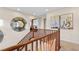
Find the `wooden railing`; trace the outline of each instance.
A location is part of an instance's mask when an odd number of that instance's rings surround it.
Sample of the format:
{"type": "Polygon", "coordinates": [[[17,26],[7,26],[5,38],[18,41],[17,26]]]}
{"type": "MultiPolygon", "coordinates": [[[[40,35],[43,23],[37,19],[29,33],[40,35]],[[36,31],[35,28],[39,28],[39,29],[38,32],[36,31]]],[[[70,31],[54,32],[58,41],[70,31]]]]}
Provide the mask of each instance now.
{"type": "Polygon", "coordinates": [[[32,34],[33,36],[34,37],[29,40],[23,39],[23,40],[19,42],[20,43],[14,46],[10,47],[9,47],[5,49],[1,50],[4,51],[58,51],[60,48],[60,30],[39,30],[36,32],[31,32],[31,36],[32,34]]]}

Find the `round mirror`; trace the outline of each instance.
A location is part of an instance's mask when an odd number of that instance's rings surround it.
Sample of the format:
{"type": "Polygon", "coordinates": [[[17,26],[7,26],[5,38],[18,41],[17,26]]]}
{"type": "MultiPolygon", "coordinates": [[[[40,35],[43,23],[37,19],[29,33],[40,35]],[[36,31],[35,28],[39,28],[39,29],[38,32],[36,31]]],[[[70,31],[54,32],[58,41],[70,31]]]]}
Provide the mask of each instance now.
{"type": "Polygon", "coordinates": [[[0,29],[0,42],[2,42],[4,35],[2,31],[0,29]]]}
{"type": "Polygon", "coordinates": [[[19,31],[17,32],[22,31],[25,29],[26,22],[24,18],[20,17],[16,17],[14,18],[13,18],[11,22],[11,26],[14,31],[19,31]]]}

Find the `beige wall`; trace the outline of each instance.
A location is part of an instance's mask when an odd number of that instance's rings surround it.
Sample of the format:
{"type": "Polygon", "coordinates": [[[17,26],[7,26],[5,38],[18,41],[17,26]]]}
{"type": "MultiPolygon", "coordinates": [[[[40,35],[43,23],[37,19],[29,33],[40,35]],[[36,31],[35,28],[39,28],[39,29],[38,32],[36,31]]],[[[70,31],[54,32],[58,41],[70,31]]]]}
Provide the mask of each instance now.
{"type": "Polygon", "coordinates": [[[65,29],[61,29],[61,38],[60,36],[61,40],[72,42],[74,43],[78,43],[79,45],[79,8],[62,8],[64,9],[54,11],[53,13],[53,11],[48,13],[47,16],[46,23],[46,27],[47,29],[51,29],[50,23],[51,21],[50,20],[50,16],[60,15],[69,13],[73,13],[73,29],[69,30],[65,29]]]}
{"type": "Polygon", "coordinates": [[[9,10],[5,8],[0,8],[0,20],[1,18],[4,22],[3,21],[3,25],[4,26],[0,27],[0,29],[4,34],[4,38],[2,42],[0,44],[0,49],[2,49],[16,44],[25,36],[25,33],[26,35],[29,31],[30,23],[30,19],[28,15],[21,14],[21,13],[9,10]],[[19,32],[13,31],[10,25],[10,23],[12,19],[13,18],[19,16],[20,16],[26,19],[27,23],[26,28],[27,29],[21,32],[19,32]]]}

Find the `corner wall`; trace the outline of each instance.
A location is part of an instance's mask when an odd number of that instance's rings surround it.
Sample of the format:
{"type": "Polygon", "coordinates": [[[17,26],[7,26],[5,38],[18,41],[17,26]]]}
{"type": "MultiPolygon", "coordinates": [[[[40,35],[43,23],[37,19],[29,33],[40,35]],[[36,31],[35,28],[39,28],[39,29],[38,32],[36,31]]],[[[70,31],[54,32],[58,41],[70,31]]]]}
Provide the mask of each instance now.
{"type": "Polygon", "coordinates": [[[68,41],[74,43],[79,44],[79,8],[78,8],[72,7],[74,8],[65,8],[58,10],[50,12],[47,14],[46,24],[46,28],[49,29],[51,29],[50,23],[51,21],[50,20],[50,16],[60,15],[69,13],[73,13],[73,29],[67,30],[69,29],[61,29],[60,32],[60,36],[61,34],[60,38],[61,40],[68,41]]]}

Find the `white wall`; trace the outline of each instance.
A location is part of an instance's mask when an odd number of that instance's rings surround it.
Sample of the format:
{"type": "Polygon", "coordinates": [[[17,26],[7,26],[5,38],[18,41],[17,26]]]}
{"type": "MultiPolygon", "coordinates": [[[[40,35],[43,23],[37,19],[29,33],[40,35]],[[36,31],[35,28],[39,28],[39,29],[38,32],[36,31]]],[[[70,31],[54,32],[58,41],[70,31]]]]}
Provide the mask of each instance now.
{"type": "Polygon", "coordinates": [[[44,21],[45,17],[44,16],[40,18],[40,29],[44,29],[44,21]]]}
{"type": "Polygon", "coordinates": [[[64,8],[62,9],[50,12],[47,14],[46,24],[46,28],[49,29],[51,29],[50,23],[51,21],[50,20],[50,16],[60,15],[69,13],[73,13],[73,29],[70,30],[64,29],[59,30],[61,31],[60,35],[61,35],[60,39],[62,40],[71,42],[79,44],[79,8],[64,8]]]}
{"type": "Polygon", "coordinates": [[[30,28],[29,24],[30,26],[30,20],[28,15],[24,15],[18,12],[12,11],[4,8],[0,8],[0,19],[3,19],[4,22],[2,27],[0,27],[0,29],[4,34],[4,38],[2,42],[0,44],[0,49],[4,49],[4,48],[17,44],[29,31],[29,26],[30,28]],[[13,30],[12,29],[10,25],[11,20],[13,20],[11,19],[18,16],[20,16],[26,19],[27,23],[26,26],[26,30],[19,32],[17,32],[13,30]]]}

